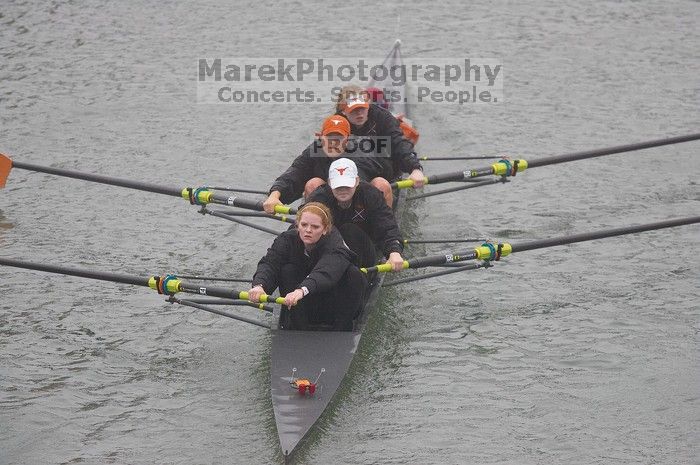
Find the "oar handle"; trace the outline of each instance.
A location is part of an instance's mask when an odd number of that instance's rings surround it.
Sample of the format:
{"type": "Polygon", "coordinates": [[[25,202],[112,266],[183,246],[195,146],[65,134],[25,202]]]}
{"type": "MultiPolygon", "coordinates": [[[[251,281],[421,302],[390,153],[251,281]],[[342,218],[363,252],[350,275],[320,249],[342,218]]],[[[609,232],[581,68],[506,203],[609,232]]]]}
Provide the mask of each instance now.
{"type": "MultiPolygon", "coordinates": [[[[379,264],[371,267],[365,268],[360,268],[361,271],[365,273],[370,273],[379,272],[383,273],[387,272],[391,272],[393,269],[392,265],[387,263],[382,263],[384,264],[379,264]]],[[[401,269],[409,269],[410,265],[409,261],[404,261],[401,269]]]]}
{"type": "MultiPolygon", "coordinates": [[[[259,299],[259,302],[263,302],[265,303],[270,302],[282,305],[285,304],[285,300],[283,297],[279,297],[275,298],[271,296],[266,294],[262,294],[259,299]]],[[[247,291],[243,291],[239,293],[239,299],[250,300],[249,295],[247,291]]]]}

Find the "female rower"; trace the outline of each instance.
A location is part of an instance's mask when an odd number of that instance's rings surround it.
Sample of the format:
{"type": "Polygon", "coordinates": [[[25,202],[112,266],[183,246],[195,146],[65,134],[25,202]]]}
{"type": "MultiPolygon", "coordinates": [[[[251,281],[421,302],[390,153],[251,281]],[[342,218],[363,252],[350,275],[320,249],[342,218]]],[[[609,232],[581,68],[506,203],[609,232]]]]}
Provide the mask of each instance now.
{"type": "Polygon", "coordinates": [[[330,165],[333,161],[341,156],[348,156],[345,151],[350,131],[350,125],[346,118],[341,115],[332,115],[324,120],[319,138],[310,145],[295,159],[287,170],[274,181],[270,189],[268,198],[263,203],[264,210],[268,213],[274,213],[275,205],[289,204],[302,196],[306,197],[319,186],[325,183],[330,165]]]}
{"type": "Polygon", "coordinates": [[[413,151],[413,144],[405,138],[395,117],[387,110],[377,105],[370,105],[370,97],[367,91],[357,86],[346,86],[340,90],[336,107],[336,112],[345,116],[349,122],[355,144],[363,145],[363,140],[368,140],[367,146],[371,146],[375,148],[374,152],[361,157],[352,157],[356,162],[360,173],[371,173],[370,183],[381,191],[388,206],[393,206],[393,193],[389,181],[397,177],[399,173],[394,171],[408,173],[415,187],[422,187],[424,183],[424,176],[421,165],[413,151]]]}
{"type": "Polygon", "coordinates": [[[360,313],[366,286],[365,277],[357,266],[357,257],[345,244],[339,232],[332,224],[331,213],[325,205],[313,201],[302,206],[297,212],[297,228],[287,230],[278,236],[259,263],[252,280],[252,288],[248,291],[250,300],[256,303],[263,293],[270,294],[279,287],[280,293],[286,300],[280,318],[280,326],[286,329],[306,330],[319,325],[327,325],[331,330],[348,331],[353,330],[353,319],[360,313]]]}

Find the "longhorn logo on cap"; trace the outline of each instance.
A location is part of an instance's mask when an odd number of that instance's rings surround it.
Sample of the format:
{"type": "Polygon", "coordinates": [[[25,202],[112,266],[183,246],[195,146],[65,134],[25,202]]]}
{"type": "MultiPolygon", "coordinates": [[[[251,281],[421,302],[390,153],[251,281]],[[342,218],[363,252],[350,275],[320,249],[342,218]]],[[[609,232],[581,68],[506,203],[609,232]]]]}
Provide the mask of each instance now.
{"type": "Polygon", "coordinates": [[[339,173],[340,176],[343,176],[344,172],[344,171],[348,169],[348,167],[343,167],[341,168],[335,168],[339,173]]]}

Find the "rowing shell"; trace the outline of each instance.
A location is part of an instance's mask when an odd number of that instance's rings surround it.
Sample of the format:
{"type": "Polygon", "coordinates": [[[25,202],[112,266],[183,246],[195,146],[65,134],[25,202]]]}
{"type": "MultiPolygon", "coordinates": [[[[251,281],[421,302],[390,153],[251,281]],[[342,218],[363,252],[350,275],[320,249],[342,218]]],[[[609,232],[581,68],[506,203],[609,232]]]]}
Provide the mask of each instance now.
{"type": "MultiPolygon", "coordinates": [[[[331,401],[347,373],[359,345],[362,333],[371,312],[376,303],[385,273],[374,274],[361,314],[355,322],[354,330],[350,332],[322,331],[295,331],[272,329],[270,380],[272,404],[281,448],[286,462],[302,440],[304,439],[331,401]],[[296,389],[293,383],[298,378],[304,378],[314,385],[314,392],[296,389]],[[313,383],[319,375],[318,383],[313,383]]],[[[401,65],[400,43],[398,39],[384,61],[385,66],[401,65]]],[[[406,94],[405,85],[392,87],[391,91],[396,92],[401,96],[401,102],[389,108],[395,113],[407,113],[403,99],[406,94]]],[[[399,222],[403,204],[402,200],[404,190],[398,196],[394,210],[399,222]]]]}

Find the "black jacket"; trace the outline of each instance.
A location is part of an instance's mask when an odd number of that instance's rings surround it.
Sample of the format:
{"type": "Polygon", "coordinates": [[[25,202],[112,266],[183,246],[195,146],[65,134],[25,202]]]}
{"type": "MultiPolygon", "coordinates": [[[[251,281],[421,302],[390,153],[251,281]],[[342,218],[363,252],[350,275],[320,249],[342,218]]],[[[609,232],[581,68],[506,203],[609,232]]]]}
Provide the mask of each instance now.
{"type": "Polygon", "coordinates": [[[315,177],[327,180],[329,168],[331,164],[334,160],[326,155],[321,146],[321,142],[317,139],[304,150],[299,156],[295,158],[290,167],[274,181],[269,192],[278,191],[281,193],[280,199],[284,204],[288,204],[302,197],[306,182],[315,177]]]}
{"type": "MultiPolygon", "coordinates": [[[[304,150],[299,156],[295,158],[290,167],[275,180],[270,188],[269,192],[275,191],[280,191],[280,199],[284,204],[288,204],[302,197],[305,185],[312,178],[317,177],[327,181],[330,165],[338,158],[347,158],[357,160],[354,153],[344,153],[335,158],[330,158],[323,150],[320,139],[317,139],[304,150]]],[[[381,174],[375,174],[374,170],[370,171],[364,170],[358,162],[358,169],[361,179],[369,180],[381,174]]]]}
{"type": "Polygon", "coordinates": [[[352,135],[348,150],[352,154],[351,158],[356,162],[359,171],[368,174],[362,178],[368,181],[375,177],[380,176],[390,181],[400,176],[401,173],[409,173],[416,169],[423,169],[415,154],[413,144],[403,137],[403,133],[395,116],[387,110],[376,105],[369,105],[368,119],[363,126],[358,127],[351,124],[352,135]],[[362,147],[375,148],[374,153],[368,154],[362,147]],[[383,139],[384,143],[380,142],[377,138],[386,138],[390,140],[383,139]],[[369,139],[368,143],[363,143],[363,139],[369,139]]]}
{"type": "Polygon", "coordinates": [[[296,229],[290,229],[282,233],[276,238],[264,257],[259,261],[257,269],[252,280],[253,287],[261,284],[267,294],[271,294],[278,287],[280,271],[284,265],[290,263],[296,265],[306,273],[307,277],[298,284],[297,288],[306,287],[310,294],[328,291],[338,283],[346,271],[348,266],[357,266],[357,257],[345,244],[338,230],[334,226],[328,235],[323,236],[308,255],[296,229]]]}
{"type": "Polygon", "coordinates": [[[334,225],[339,226],[348,223],[354,223],[366,232],[375,244],[380,247],[386,257],[392,252],[403,253],[403,243],[400,230],[392,211],[387,205],[380,191],[368,183],[361,180],[354,195],[350,207],[342,209],[335,198],[329,185],[323,185],[310,194],[307,200],[309,202],[320,202],[329,207],[333,215],[334,225]]]}

